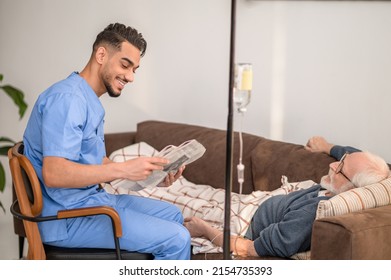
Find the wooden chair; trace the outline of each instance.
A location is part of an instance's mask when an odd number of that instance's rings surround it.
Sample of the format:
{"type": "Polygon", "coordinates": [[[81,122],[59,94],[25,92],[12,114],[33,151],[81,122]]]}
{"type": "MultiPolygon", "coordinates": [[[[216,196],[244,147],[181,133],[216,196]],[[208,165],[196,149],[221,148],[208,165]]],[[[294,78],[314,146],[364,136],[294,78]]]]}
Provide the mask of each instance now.
{"type": "Polygon", "coordinates": [[[153,259],[153,255],[143,253],[121,250],[119,244],[119,239],[122,235],[122,228],[119,216],[115,209],[105,206],[83,208],[57,211],[57,215],[45,217],[41,216],[43,203],[41,188],[37,175],[31,163],[26,156],[23,155],[23,143],[19,142],[9,149],[8,155],[13,184],[16,194],[16,198],[11,207],[11,212],[13,216],[23,221],[25,231],[28,243],[28,250],[27,259],[36,259],[89,260],[97,259],[104,260],[122,259],[131,260],[146,260],[153,259]],[[37,223],[60,219],[83,217],[94,215],[105,215],[109,216],[112,222],[115,249],[83,248],[66,248],[43,245],[37,223]]]}

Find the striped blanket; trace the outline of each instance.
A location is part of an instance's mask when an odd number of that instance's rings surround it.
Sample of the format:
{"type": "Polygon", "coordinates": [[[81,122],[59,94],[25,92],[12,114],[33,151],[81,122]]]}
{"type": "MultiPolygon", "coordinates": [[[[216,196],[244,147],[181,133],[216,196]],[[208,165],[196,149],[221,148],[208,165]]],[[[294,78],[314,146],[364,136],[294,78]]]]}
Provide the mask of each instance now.
{"type": "MultiPolygon", "coordinates": [[[[195,184],[187,180],[182,176],[171,187],[161,187],[147,188],[139,190],[133,190],[134,183],[129,181],[122,180],[104,184],[103,187],[107,192],[114,194],[127,194],[141,196],[165,201],[176,205],[182,212],[184,217],[196,216],[201,218],[208,222],[213,227],[223,230],[225,195],[225,190],[221,189],[217,189],[211,186],[195,184]]],[[[265,201],[269,198],[276,195],[287,194],[294,191],[311,187],[315,184],[313,181],[306,181],[295,183],[289,183],[287,178],[283,175],[281,187],[273,191],[255,191],[250,194],[240,194],[232,193],[231,198],[230,227],[231,234],[243,236],[246,232],[251,221],[253,215],[261,203],[265,201]]],[[[151,148],[147,146],[143,147],[145,143],[142,144],[138,143],[115,152],[110,157],[118,162],[142,155],[149,155],[151,148]],[[119,152],[123,156],[118,156],[119,152]],[[148,150],[148,154],[144,153],[148,150]]],[[[192,238],[193,254],[204,253],[213,253],[222,252],[222,249],[214,245],[208,240],[204,238],[192,238]]]]}

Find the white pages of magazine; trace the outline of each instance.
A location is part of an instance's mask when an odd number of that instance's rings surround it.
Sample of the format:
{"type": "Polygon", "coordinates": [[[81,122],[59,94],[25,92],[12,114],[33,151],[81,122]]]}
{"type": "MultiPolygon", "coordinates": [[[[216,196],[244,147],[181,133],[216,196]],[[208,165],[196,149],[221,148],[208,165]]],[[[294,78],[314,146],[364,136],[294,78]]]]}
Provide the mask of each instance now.
{"type": "Polygon", "coordinates": [[[137,181],[138,185],[144,188],[157,186],[169,173],[176,173],[181,166],[189,164],[202,157],[206,150],[204,146],[196,140],[192,139],[187,141],[183,143],[179,146],[175,146],[171,145],[167,146],[159,152],[156,156],[165,158],[169,160],[169,164],[165,165],[163,170],[157,170],[153,171],[151,175],[145,180],[141,181],[137,181]]]}

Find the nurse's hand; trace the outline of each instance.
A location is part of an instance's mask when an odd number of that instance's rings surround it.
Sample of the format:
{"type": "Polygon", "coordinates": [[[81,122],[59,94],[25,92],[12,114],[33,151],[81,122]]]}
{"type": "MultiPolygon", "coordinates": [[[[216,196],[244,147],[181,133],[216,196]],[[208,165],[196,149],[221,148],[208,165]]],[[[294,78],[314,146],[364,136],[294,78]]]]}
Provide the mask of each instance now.
{"type": "Polygon", "coordinates": [[[170,172],[168,174],[162,182],[158,184],[158,187],[168,187],[172,185],[177,179],[181,177],[183,172],[185,168],[185,166],[181,166],[175,174],[170,172]]]}
{"type": "Polygon", "coordinates": [[[167,159],[159,157],[141,157],[126,161],[122,163],[118,163],[123,167],[122,169],[124,173],[122,178],[134,181],[146,180],[148,176],[152,174],[153,171],[158,170],[163,170],[163,166],[169,163],[167,159]]]}

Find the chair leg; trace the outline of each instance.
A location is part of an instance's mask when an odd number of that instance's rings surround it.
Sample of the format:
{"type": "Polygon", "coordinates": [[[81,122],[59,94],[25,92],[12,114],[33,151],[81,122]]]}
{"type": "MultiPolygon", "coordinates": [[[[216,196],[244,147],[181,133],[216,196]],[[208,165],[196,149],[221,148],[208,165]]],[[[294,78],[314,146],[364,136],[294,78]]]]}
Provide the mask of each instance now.
{"type": "Polygon", "coordinates": [[[23,258],[24,244],[24,239],[26,239],[22,236],[19,236],[19,259],[22,259],[23,258]]]}

